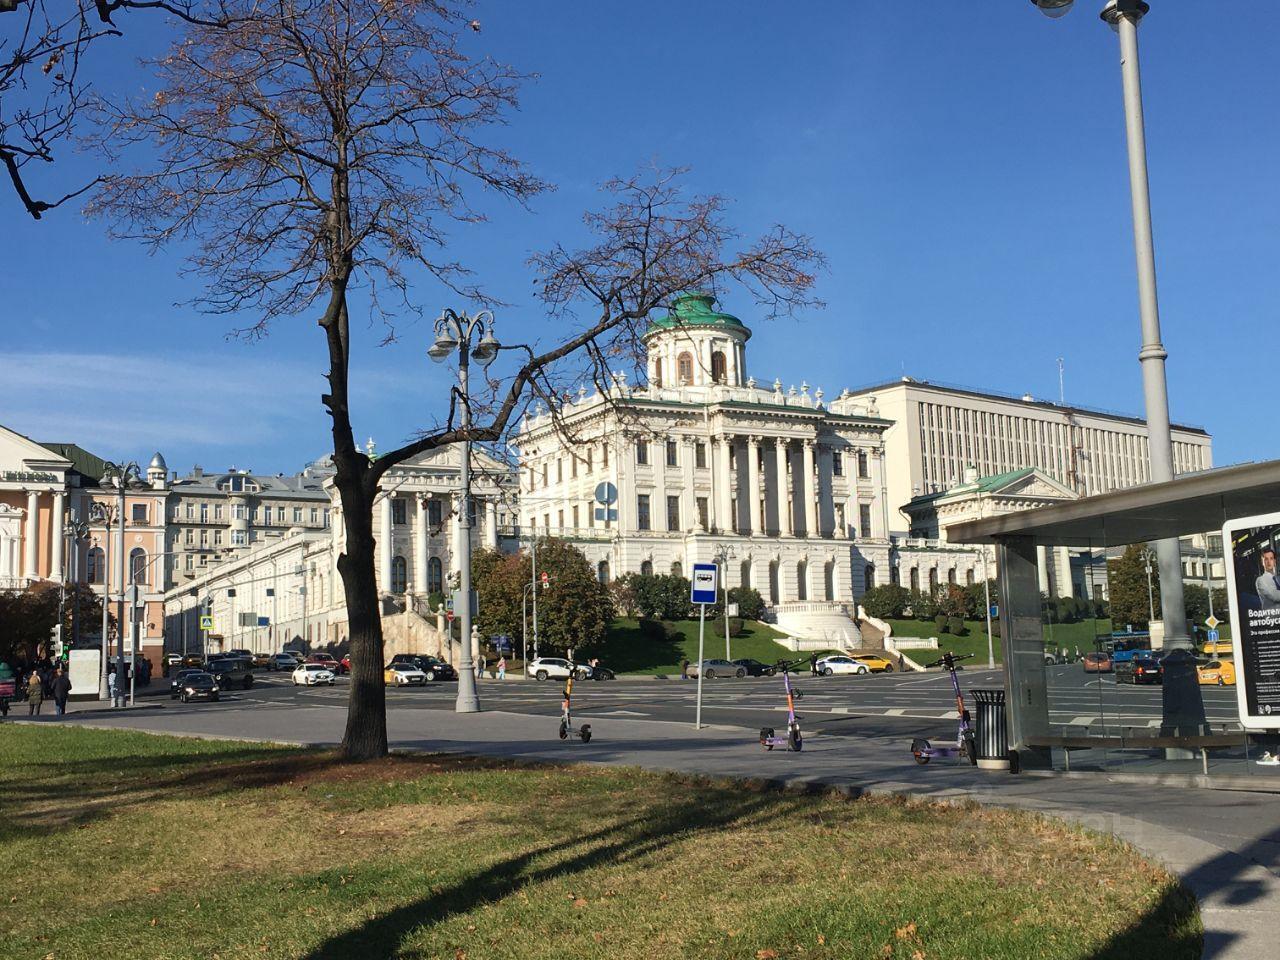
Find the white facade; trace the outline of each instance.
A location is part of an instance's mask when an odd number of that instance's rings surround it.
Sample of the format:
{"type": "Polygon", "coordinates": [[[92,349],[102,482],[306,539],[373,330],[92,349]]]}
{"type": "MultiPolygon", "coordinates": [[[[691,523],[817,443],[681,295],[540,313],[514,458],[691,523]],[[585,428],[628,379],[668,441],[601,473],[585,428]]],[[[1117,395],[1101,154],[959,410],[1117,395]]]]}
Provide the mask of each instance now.
{"type": "Polygon", "coordinates": [[[606,390],[565,403],[556,421],[547,412],[527,417],[519,433],[521,534],[554,536],[575,542],[605,580],[630,572],[688,572],[694,562],[710,562],[727,553],[727,586],[751,585],[784,617],[790,605],[802,605],[811,615],[849,604],[870,584],[889,581],[882,440],[888,422],[850,403],[839,414],[828,408],[819,389],[759,385],[746,375],[746,344],[751,332],[734,318],[715,311],[712,297],[697,295],[678,298],[673,315],[654,323],[646,334],[648,385],[631,387],[618,375],[606,390]],[[605,482],[616,488],[615,516],[605,517],[595,491],[605,482]]]}
{"type": "MultiPolygon", "coordinates": [[[[831,404],[834,411],[846,405],[868,405],[894,424],[885,433],[891,529],[896,536],[909,532],[903,508],[914,497],[941,492],[962,484],[966,467],[973,465],[979,476],[993,476],[1033,466],[1074,492],[1086,496],[1147,482],[1150,478],[1145,420],[1044,401],[1027,396],[1019,399],[905,378],[843,395],[831,404]]],[[[1175,474],[1204,470],[1212,466],[1211,437],[1201,429],[1175,425],[1172,430],[1175,474]]]]}

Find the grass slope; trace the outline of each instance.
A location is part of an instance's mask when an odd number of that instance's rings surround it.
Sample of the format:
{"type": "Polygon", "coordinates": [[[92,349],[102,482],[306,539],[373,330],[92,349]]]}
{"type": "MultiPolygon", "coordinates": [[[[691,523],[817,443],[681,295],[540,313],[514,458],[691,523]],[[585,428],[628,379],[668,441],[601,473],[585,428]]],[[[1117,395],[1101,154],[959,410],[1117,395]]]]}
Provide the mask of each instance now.
{"type": "MultiPolygon", "coordinates": [[[[681,658],[696,662],[698,650],[698,624],[696,620],[675,622],[683,638],[674,642],[656,643],[641,635],[637,619],[620,618],[611,624],[601,659],[618,673],[641,674],[679,674],[681,658]]],[[[782,635],[766,624],[748,620],[744,624],[744,635],[731,638],[732,659],[753,658],[769,664],[796,655],[775,640],[782,635]]],[[[715,635],[708,620],[705,635],[705,656],[709,658],[723,657],[725,653],[724,637],[715,635]]]]}
{"type": "Polygon", "coordinates": [[[417,756],[346,766],[321,753],[63,727],[0,725],[0,856],[7,867],[0,907],[0,957],[109,958],[352,958],[445,958],[449,960],[627,960],[649,958],[834,960],[838,958],[1103,958],[1189,960],[1200,956],[1201,930],[1193,901],[1167,874],[1118,841],[1020,813],[908,802],[773,792],[616,768],[516,767],[493,761],[417,756]]]}

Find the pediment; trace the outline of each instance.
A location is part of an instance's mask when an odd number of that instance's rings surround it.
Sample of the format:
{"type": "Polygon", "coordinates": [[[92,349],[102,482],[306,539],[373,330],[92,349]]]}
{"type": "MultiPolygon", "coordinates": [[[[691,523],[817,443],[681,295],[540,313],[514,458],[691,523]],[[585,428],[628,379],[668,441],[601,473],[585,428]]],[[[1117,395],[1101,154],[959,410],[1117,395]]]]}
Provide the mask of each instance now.
{"type": "Polygon", "coordinates": [[[24,473],[53,473],[60,479],[72,465],[70,461],[24,436],[0,425],[0,472],[9,471],[24,473]]]}

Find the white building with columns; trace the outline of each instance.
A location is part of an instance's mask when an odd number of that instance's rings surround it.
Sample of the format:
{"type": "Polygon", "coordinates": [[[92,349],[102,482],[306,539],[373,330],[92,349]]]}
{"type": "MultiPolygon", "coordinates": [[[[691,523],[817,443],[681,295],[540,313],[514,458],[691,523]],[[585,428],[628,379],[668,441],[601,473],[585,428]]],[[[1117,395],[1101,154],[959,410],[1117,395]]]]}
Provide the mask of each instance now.
{"type": "Polygon", "coordinates": [[[66,550],[64,524],[68,500],[68,476],[72,471],[73,463],[56,451],[0,425],[0,590],[21,590],[42,581],[61,582],[65,575],[66,550]]]}
{"type": "Polygon", "coordinates": [[[713,296],[692,293],[677,299],[670,314],[653,321],[646,334],[648,384],[631,386],[618,374],[603,392],[581,392],[553,416],[536,412],[522,423],[519,435],[521,534],[564,538],[579,545],[603,581],[629,572],[688,572],[695,562],[725,561],[729,588],[748,584],[759,591],[788,632],[832,639],[857,636],[850,618],[855,600],[868,586],[888,581],[888,547],[882,436],[890,424],[864,403],[827,403],[820,388],[760,384],[748,374],[746,346],[752,332],[737,318],[717,310],[713,296]],[[607,506],[596,499],[601,484],[617,496],[607,506]]]}

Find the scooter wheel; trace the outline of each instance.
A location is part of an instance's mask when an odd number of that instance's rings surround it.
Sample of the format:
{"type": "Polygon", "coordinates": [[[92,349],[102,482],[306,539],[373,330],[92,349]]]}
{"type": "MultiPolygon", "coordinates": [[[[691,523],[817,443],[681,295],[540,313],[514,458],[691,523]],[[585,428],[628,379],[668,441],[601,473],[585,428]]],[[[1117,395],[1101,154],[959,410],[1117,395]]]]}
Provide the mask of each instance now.
{"type": "Polygon", "coordinates": [[[567,739],[568,733],[568,728],[566,723],[562,722],[559,727],[559,738],[563,740],[567,739]]]}
{"type": "Polygon", "coordinates": [[[775,734],[773,728],[762,728],[760,731],[760,741],[762,746],[771,751],[773,749],[773,745],[769,742],[775,734]]]}
{"type": "Polygon", "coordinates": [[[976,742],[973,736],[967,736],[965,739],[965,744],[964,748],[971,765],[977,766],[977,753],[976,742]]]}
{"type": "Polygon", "coordinates": [[[581,728],[579,734],[580,738],[583,743],[589,742],[592,736],[591,729],[589,724],[584,724],[581,728]]]}
{"type": "Polygon", "coordinates": [[[799,728],[788,731],[788,745],[789,749],[795,752],[800,752],[802,749],[802,736],[799,728]]]}
{"type": "Polygon", "coordinates": [[[920,765],[924,765],[928,763],[931,758],[924,752],[930,750],[930,744],[928,740],[920,738],[912,740],[911,751],[916,762],[920,765]]]}

